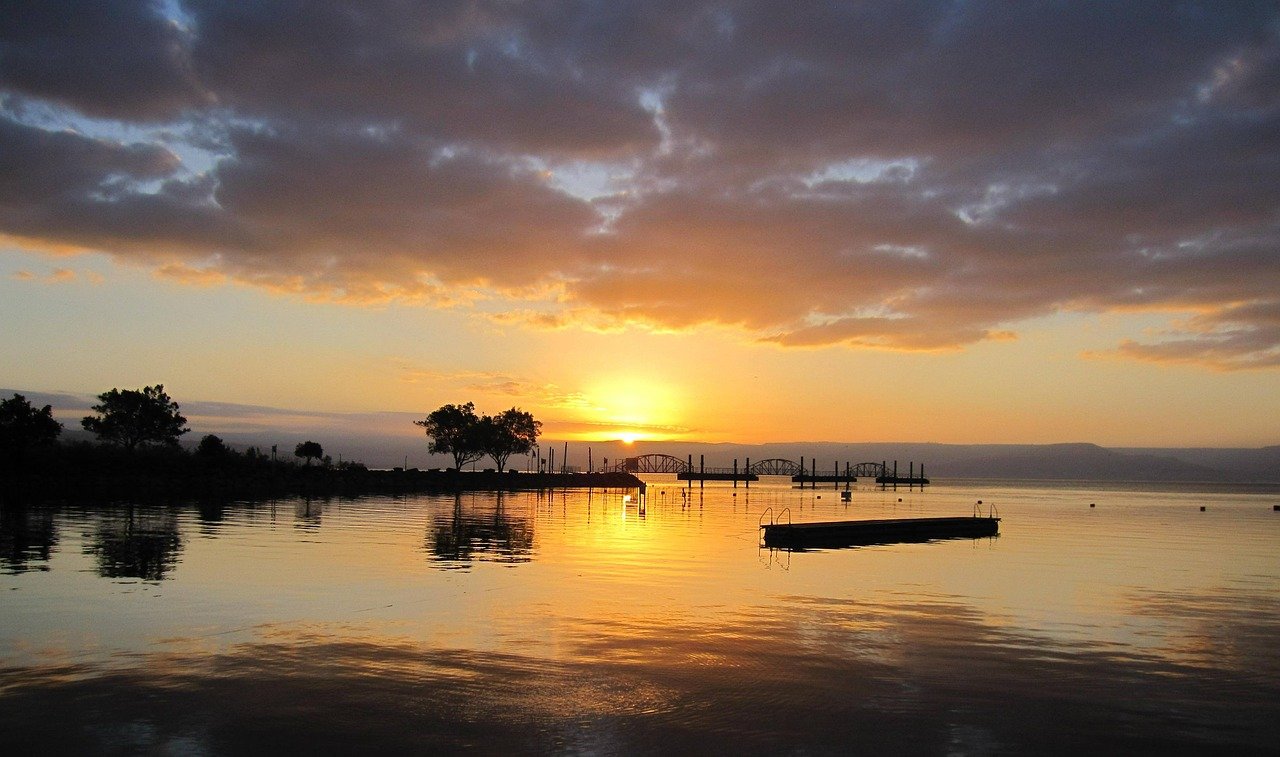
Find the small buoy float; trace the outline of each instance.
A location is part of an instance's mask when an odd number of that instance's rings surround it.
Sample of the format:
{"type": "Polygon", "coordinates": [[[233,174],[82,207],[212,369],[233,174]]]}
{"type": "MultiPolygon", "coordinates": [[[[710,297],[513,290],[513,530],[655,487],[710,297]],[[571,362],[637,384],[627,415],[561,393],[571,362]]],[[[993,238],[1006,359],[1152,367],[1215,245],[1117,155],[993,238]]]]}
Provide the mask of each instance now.
{"type": "Polygon", "coordinates": [[[1090,503],[1090,508],[1094,508],[1096,506],[1095,503],[1090,503]]]}
{"type": "Polygon", "coordinates": [[[1200,510],[1202,512],[1206,511],[1206,507],[1201,505],[1200,510]]]}

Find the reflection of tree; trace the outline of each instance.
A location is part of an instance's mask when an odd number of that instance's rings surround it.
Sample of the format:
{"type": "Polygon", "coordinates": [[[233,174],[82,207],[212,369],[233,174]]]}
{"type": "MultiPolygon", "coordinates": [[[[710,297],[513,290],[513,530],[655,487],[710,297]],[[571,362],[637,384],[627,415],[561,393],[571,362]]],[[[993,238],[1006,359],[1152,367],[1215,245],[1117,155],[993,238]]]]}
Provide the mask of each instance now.
{"type": "Polygon", "coordinates": [[[295,528],[316,529],[321,525],[321,518],[323,511],[323,502],[306,497],[294,502],[295,528]]]}
{"type": "Polygon", "coordinates": [[[25,507],[0,507],[0,565],[14,573],[32,570],[49,570],[48,563],[53,547],[58,541],[52,513],[46,510],[30,510],[25,507]],[[40,565],[31,565],[38,561],[40,565]]]}
{"type": "Polygon", "coordinates": [[[498,492],[496,506],[492,512],[476,512],[463,507],[461,494],[456,495],[451,515],[437,517],[426,541],[426,548],[434,560],[469,563],[474,559],[487,559],[500,562],[525,562],[529,560],[533,545],[533,527],[526,518],[511,516],[505,510],[502,494],[498,492]]]}
{"type": "Polygon", "coordinates": [[[84,548],[84,553],[96,555],[99,575],[109,578],[137,578],[156,582],[165,578],[165,574],[176,566],[182,546],[176,518],[170,510],[129,506],[121,510],[106,512],[100,517],[97,530],[84,548]]]}

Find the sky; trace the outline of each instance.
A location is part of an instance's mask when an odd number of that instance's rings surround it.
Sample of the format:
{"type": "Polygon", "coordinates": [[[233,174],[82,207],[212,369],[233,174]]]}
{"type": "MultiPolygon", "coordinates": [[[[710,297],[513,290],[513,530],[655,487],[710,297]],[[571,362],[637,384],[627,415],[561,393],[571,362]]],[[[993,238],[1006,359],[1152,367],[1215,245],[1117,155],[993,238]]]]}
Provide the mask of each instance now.
{"type": "Polygon", "coordinates": [[[409,437],[422,432],[407,421],[445,404],[471,401],[485,414],[517,406],[539,417],[549,440],[1092,442],[1109,446],[1260,446],[1280,443],[1280,8],[1273,2],[510,2],[42,1],[5,3],[0,28],[0,387],[80,402],[102,391],[161,383],[183,407],[197,407],[194,434],[294,429],[299,418],[339,417],[409,437]]]}

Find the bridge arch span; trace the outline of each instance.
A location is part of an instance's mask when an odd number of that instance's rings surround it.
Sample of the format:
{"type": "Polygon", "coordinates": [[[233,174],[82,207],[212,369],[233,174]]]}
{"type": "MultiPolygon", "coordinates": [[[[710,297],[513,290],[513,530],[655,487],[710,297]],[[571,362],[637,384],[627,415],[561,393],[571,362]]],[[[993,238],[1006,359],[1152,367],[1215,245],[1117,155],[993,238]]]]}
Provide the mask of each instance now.
{"type": "Polygon", "coordinates": [[[787,459],[775,458],[758,461],[752,464],[747,472],[758,475],[771,475],[792,476],[800,474],[800,466],[797,462],[787,459]]]}
{"type": "Polygon", "coordinates": [[[624,460],[622,467],[626,472],[635,473],[679,473],[688,471],[688,465],[685,461],[670,455],[654,453],[635,457],[629,457],[624,460]]]}

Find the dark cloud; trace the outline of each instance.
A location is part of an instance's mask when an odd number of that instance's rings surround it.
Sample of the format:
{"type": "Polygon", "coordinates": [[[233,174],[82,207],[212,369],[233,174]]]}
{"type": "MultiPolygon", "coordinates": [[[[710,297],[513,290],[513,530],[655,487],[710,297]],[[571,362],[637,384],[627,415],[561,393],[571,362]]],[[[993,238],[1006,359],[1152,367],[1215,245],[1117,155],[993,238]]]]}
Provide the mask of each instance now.
{"type": "Polygon", "coordinates": [[[942,349],[1011,336],[1019,321],[1062,311],[1152,310],[1185,318],[1150,344],[1127,343],[1117,354],[1235,368],[1272,366],[1280,335],[1266,319],[1280,290],[1280,12],[1273,3],[1086,4],[667,2],[234,3],[191,0],[177,4],[19,4],[7,9],[0,44],[0,86],[6,93],[0,231],[53,247],[84,246],[149,260],[177,279],[196,281],[218,276],[315,297],[454,301],[478,289],[518,296],[554,294],[550,310],[514,305],[504,322],[679,328],[731,324],[783,345],[942,349]],[[26,114],[19,102],[41,103],[57,117],[26,114]]]}
{"type": "Polygon", "coordinates": [[[90,115],[129,119],[157,119],[175,116],[183,108],[205,102],[206,96],[190,68],[188,38],[177,24],[163,15],[159,3],[134,0],[20,0],[6,4],[0,14],[0,86],[20,93],[61,102],[90,115]]]}

